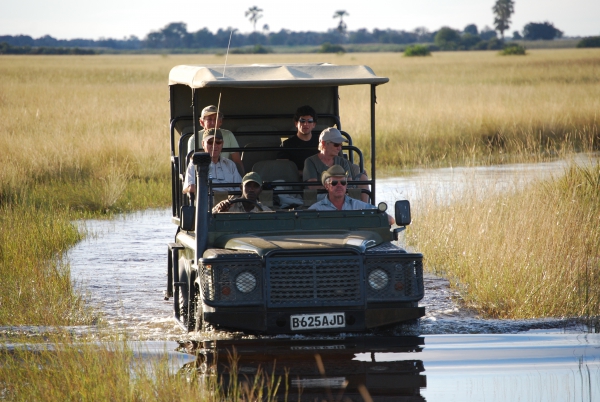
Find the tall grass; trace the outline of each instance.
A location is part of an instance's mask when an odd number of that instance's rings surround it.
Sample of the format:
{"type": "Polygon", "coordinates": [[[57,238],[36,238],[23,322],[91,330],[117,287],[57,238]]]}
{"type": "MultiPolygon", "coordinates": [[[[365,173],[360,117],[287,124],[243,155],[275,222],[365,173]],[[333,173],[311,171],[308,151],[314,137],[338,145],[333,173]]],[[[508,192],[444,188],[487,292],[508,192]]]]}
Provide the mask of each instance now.
{"type": "Polygon", "coordinates": [[[180,367],[174,366],[178,362],[169,360],[167,350],[150,358],[143,349],[138,350],[126,342],[116,342],[98,343],[51,343],[34,347],[18,347],[8,350],[0,350],[2,361],[0,368],[0,398],[4,400],[27,401],[174,401],[197,400],[210,402],[215,401],[270,401],[279,400],[283,389],[278,389],[283,379],[260,370],[250,379],[238,374],[236,357],[231,358],[226,383],[209,367],[203,372],[193,363],[180,367]]]}
{"type": "Polygon", "coordinates": [[[600,311],[600,195],[600,164],[588,167],[571,166],[562,177],[536,183],[524,189],[500,193],[493,191],[493,184],[487,189],[472,189],[450,205],[437,205],[433,203],[421,207],[420,212],[409,232],[411,240],[427,258],[427,267],[437,273],[448,276],[461,293],[466,303],[488,317],[501,318],[524,318],[574,316],[582,317],[597,316],[600,311]],[[477,195],[488,191],[488,196],[482,199],[477,195]]]}
{"type": "MultiPolygon", "coordinates": [[[[391,54],[373,55],[366,60],[357,56],[353,62],[366,62],[379,75],[390,77],[390,82],[377,88],[378,166],[391,174],[405,167],[475,165],[523,162],[536,162],[558,157],[573,151],[598,149],[600,132],[600,51],[582,52],[575,50],[532,50],[523,58],[504,58],[493,52],[440,52],[428,58],[407,58],[391,54]]],[[[354,135],[369,132],[368,122],[362,120],[370,111],[360,100],[368,97],[368,89],[348,87],[341,90],[342,121],[346,130],[354,135]]],[[[358,136],[358,144],[364,148],[368,138],[358,136]]]]}
{"type": "MultiPolygon", "coordinates": [[[[0,306],[0,325],[19,323],[72,323],[74,316],[87,317],[83,311],[75,315],[72,306],[81,305],[68,284],[69,267],[59,254],[80,239],[69,221],[87,216],[109,216],[116,212],[168,205],[170,194],[168,148],[168,126],[169,114],[167,80],[169,68],[178,64],[224,63],[223,56],[203,55],[157,56],[0,56],[0,209],[2,221],[0,251],[0,276],[3,288],[0,306]],[[52,318],[42,306],[51,306],[52,318]]],[[[390,77],[390,83],[377,87],[378,166],[390,173],[412,166],[466,165],[547,160],[573,151],[598,149],[598,112],[600,104],[600,49],[579,49],[575,50],[532,50],[525,58],[502,58],[494,52],[440,52],[429,58],[404,58],[401,54],[291,55],[231,55],[228,63],[317,62],[370,65],[378,75],[390,77]]],[[[343,128],[350,132],[369,158],[368,141],[369,88],[361,86],[340,89],[343,128]]]]}

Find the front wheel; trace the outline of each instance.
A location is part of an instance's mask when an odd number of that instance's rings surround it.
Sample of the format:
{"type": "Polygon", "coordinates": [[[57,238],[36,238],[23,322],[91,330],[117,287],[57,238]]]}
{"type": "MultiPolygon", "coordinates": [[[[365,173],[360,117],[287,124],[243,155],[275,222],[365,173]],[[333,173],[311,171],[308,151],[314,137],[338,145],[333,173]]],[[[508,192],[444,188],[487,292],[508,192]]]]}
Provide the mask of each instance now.
{"type": "Polygon", "coordinates": [[[194,284],[195,280],[195,274],[191,268],[190,262],[187,259],[184,264],[180,264],[179,281],[181,283],[178,294],[179,306],[179,321],[188,332],[195,330],[197,295],[196,288],[194,284]]]}

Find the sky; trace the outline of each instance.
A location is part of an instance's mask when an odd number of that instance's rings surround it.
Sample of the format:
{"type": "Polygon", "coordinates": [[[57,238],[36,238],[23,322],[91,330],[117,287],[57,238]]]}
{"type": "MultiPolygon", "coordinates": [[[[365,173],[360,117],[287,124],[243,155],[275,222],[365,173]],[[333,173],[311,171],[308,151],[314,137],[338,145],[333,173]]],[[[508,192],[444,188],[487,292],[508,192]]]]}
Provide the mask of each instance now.
{"type": "MultiPolygon", "coordinates": [[[[46,35],[59,39],[83,38],[88,39],[110,38],[121,39],[134,35],[142,39],[150,32],[158,30],[171,22],[185,22],[190,33],[206,27],[214,33],[220,28],[233,27],[244,33],[252,32],[252,25],[244,14],[252,5],[263,9],[263,17],[257,22],[257,30],[261,30],[266,23],[271,31],[285,29],[296,31],[312,31],[323,32],[338,25],[333,16],[337,10],[344,10],[350,15],[345,18],[348,30],[367,29],[391,29],[411,31],[418,27],[425,27],[430,31],[434,31],[445,25],[460,30],[472,22],[480,28],[493,25],[493,14],[491,10],[496,0],[346,0],[342,1],[316,0],[306,0],[295,2],[276,0],[227,0],[223,1],[175,0],[106,0],[95,2],[76,0],[0,0],[0,35],[28,35],[36,38],[46,35]]],[[[522,32],[524,25],[530,22],[551,22],[567,36],[600,36],[600,0],[515,0],[515,11],[508,34],[516,30],[522,32]]]]}

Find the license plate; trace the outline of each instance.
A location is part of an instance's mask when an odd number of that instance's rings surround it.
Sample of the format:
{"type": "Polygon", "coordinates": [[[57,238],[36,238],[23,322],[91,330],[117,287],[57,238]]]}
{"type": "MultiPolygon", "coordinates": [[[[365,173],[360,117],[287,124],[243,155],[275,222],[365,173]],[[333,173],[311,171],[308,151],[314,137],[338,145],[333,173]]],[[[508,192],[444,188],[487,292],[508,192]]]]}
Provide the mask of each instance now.
{"type": "Polygon", "coordinates": [[[345,327],[345,317],[344,313],[324,313],[320,314],[315,314],[293,315],[290,316],[290,320],[291,330],[305,330],[329,328],[340,328],[345,327]]]}

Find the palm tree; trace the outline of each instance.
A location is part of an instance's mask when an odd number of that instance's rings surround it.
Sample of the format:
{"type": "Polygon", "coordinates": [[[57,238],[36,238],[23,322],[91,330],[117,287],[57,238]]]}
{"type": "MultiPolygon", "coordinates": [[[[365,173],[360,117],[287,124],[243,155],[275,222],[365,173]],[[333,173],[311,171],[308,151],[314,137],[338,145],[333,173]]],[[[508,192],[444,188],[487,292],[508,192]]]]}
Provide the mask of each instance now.
{"type": "Polygon", "coordinates": [[[504,31],[508,30],[510,26],[511,21],[510,20],[511,15],[514,13],[514,0],[497,0],[495,4],[492,9],[495,15],[494,23],[496,30],[500,32],[502,40],[504,40],[504,31]]]}
{"type": "Polygon", "coordinates": [[[334,19],[339,18],[339,23],[337,29],[341,34],[345,33],[346,29],[346,25],[343,20],[344,17],[350,15],[344,10],[339,10],[335,12],[333,17],[334,19]]]}
{"type": "Polygon", "coordinates": [[[253,6],[246,11],[245,14],[246,17],[249,17],[249,19],[253,25],[253,30],[256,31],[256,24],[259,19],[264,15],[260,14],[263,10],[257,7],[258,6],[253,6]]]}

